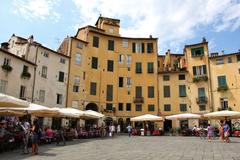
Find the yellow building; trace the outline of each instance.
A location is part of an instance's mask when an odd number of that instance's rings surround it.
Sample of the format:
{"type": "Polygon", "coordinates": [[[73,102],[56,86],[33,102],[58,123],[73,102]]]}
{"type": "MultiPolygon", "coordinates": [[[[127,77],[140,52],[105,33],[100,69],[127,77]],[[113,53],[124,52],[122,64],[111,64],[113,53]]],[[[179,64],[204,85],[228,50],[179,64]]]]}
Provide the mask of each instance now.
{"type": "Polygon", "coordinates": [[[75,107],[83,110],[92,109],[104,113],[106,117],[110,117],[114,120],[118,121],[122,124],[129,121],[131,117],[137,116],[148,113],[156,115],[159,115],[158,100],[157,61],[157,38],[152,38],[152,35],[148,38],[139,38],[121,37],[119,33],[120,24],[120,20],[102,17],[99,17],[95,25],[96,26],[87,26],[79,29],[77,33],[74,37],[67,37],[63,42],[59,49],[60,52],[71,56],[69,76],[67,107],[75,107]]]}

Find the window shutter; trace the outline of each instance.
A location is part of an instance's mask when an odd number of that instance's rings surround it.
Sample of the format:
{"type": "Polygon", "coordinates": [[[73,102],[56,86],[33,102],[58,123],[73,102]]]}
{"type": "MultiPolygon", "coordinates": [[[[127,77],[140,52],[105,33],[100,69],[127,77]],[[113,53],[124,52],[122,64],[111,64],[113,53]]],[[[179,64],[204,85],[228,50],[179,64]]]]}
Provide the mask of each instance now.
{"type": "Polygon", "coordinates": [[[196,75],[196,66],[193,66],[193,75],[196,75]]]}
{"type": "Polygon", "coordinates": [[[136,51],[136,44],[134,43],[132,43],[132,52],[135,53],[136,51]]]}
{"type": "Polygon", "coordinates": [[[203,67],[203,74],[207,74],[206,67],[206,65],[201,66],[203,67]]]}
{"type": "Polygon", "coordinates": [[[224,76],[222,76],[222,82],[223,86],[226,86],[226,77],[224,76]]]}
{"type": "Polygon", "coordinates": [[[141,44],[142,46],[141,45],[142,49],[142,53],[146,52],[145,51],[145,44],[144,43],[141,44]]]}

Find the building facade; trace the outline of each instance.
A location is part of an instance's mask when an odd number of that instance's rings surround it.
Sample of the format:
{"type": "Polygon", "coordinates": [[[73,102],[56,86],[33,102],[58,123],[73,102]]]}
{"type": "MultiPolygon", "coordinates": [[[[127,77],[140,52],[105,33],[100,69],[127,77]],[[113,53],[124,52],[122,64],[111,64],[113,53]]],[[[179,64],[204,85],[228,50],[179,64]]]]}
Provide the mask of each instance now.
{"type": "Polygon", "coordinates": [[[32,101],[33,97],[32,91],[33,93],[34,71],[36,67],[37,66],[33,63],[29,61],[22,59],[19,57],[7,51],[6,47],[2,47],[1,49],[0,47],[0,66],[1,64],[0,73],[0,93],[2,93],[10,95],[24,100],[31,101],[32,101]]]}
{"type": "Polygon", "coordinates": [[[67,55],[71,56],[67,106],[70,106],[84,110],[91,109],[104,113],[106,117],[110,117],[114,120],[122,122],[129,122],[131,117],[142,115],[147,113],[157,115],[159,114],[158,101],[157,60],[157,38],[137,38],[121,37],[119,33],[120,24],[120,20],[102,17],[99,17],[95,26],[87,26],[79,29],[77,33],[74,37],[67,37],[59,48],[59,52],[62,52],[67,55]]]}

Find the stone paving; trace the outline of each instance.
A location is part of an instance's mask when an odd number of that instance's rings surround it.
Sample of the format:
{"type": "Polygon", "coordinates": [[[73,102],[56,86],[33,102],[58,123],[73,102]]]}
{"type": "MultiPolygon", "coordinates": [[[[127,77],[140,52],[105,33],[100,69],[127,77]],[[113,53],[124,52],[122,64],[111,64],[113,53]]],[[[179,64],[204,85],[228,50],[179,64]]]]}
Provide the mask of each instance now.
{"type": "Polygon", "coordinates": [[[28,155],[22,155],[20,150],[15,150],[11,152],[1,153],[0,156],[0,160],[240,160],[240,138],[231,138],[232,143],[225,143],[218,140],[215,140],[211,142],[208,142],[197,137],[174,137],[170,136],[152,137],[135,137],[119,136],[112,139],[111,138],[107,138],[103,140],[99,139],[84,139],[76,140],[69,142],[68,141],[66,146],[57,146],[53,144],[49,145],[41,145],[39,151],[39,155],[34,156],[28,155]]]}

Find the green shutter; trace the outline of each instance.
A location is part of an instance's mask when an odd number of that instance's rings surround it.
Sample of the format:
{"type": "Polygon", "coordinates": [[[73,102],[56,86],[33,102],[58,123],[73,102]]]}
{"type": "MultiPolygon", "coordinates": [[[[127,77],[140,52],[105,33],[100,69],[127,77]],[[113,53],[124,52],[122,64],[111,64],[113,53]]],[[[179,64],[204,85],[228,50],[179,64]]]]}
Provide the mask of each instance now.
{"type": "Polygon", "coordinates": [[[193,66],[193,75],[196,75],[196,66],[193,66]]]}
{"type": "Polygon", "coordinates": [[[143,54],[145,51],[145,44],[143,42],[141,45],[142,49],[141,47],[142,51],[143,54]]]}
{"type": "Polygon", "coordinates": [[[136,51],[136,44],[134,43],[132,43],[132,52],[135,53],[136,51]]]}
{"type": "Polygon", "coordinates": [[[206,65],[203,65],[203,74],[207,74],[206,67],[206,65]]]}
{"type": "Polygon", "coordinates": [[[226,86],[227,85],[226,80],[226,76],[218,76],[218,86],[223,87],[221,86],[226,86]]]}
{"type": "Polygon", "coordinates": [[[179,88],[179,96],[182,97],[186,97],[186,86],[184,85],[180,85],[179,88]]]}

